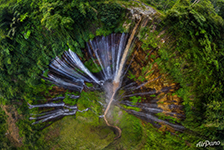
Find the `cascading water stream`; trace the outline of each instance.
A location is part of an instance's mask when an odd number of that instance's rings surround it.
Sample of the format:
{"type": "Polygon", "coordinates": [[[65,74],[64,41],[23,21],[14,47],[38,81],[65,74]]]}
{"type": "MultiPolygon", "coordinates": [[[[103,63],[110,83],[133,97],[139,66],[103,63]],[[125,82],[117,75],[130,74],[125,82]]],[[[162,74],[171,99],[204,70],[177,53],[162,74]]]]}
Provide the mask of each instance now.
{"type": "MultiPolygon", "coordinates": [[[[133,39],[138,26],[141,20],[142,19],[140,19],[133,30],[128,40],[128,42],[125,49],[123,54],[122,57],[121,62],[119,66],[119,69],[118,67],[116,68],[116,72],[114,77],[112,89],[113,89],[113,93],[110,99],[107,107],[104,113],[104,119],[107,125],[115,128],[118,130],[118,135],[115,139],[119,138],[121,135],[121,129],[119,127],[110,125],[107,120],[106,117],[108,111],[110,107],[116,93],[119,88],[121,80],[120,80],[123,70],[126,60],[127,59],[129,50],[132,43],[132,41],[133,39]]],[[[120,56],[120,50],[119,48],[119,52],[118,56],[120,56]]],[[[119,62],[117,62],[117,66],[118,66],[119,62]]]]}
{"type": "MultiPolygon", "coordinates": [[[[113,95],[108,88],[114,88],[112,87],[113,83],[108,81],[109,85],[106,89],[104,85],[108,80],[114,80],[115,75],[118,71],[121,58],[125,46],[128,38],[128,34],[123,33],[121,34],[111,34],[110,36],[102,38],[98,37],[94,40],[87,43],[87,49],[91,59],[94,63],[95,67],[97,68],[99,72],[98,74],[99,78],[94,75],[87,69],[83,63],[75,53],[70,50],[65,52],[60,60],[57,56],[52,62],[49,66],[49,70],[48,77],[41,77],[49,81],[52,83],[64,88],[64,89],[68,89],[72,91],[77,91],[81,92],[85,86],[85,82],[89,83],[93,83],[98,85],[102,87],[107,94],[106,96],[108,100],[106,100],[109,107],[106,107],[109,109],[110,106],[109,99],[117,93],[115,91],[113,95]],[[118,56],[116,55],[118,51],[118,56]]],[[[64,102],[57,103],[57,101],[61,101],[66,97],[58,97],[49,100],[52,101],[56,101],[55,103],[49,102],[45,104],[32,105],[28,104],[30,109],[37,107],[40,108],[40,107],[49,108],[54,108],[58,107],[56,112],[52,111],[46,113],[42,113],[42,117],[32,117],[29,119],[33,120],[35,119],[39,121],[32,123],[34,124],[47,121],[55,118],[59,116],[63,116],[68,115],[72,113],[73,115],[80,110],[75,106],[71,107],[67,106],[64,102]]],[[[70,98],[74,99],[79,98],[79,96],[71,95],[70,98]]]]}
{"type": "MultiPolygon", "coordinates": [[[[128,72],[136,54],[135,52],[128,65],[127,60],[134,43],[133,41],[137,29],[142,19],[140,19],[132,31],[130,35],[124,33],[120,34],[116,34],[114,33],[106,37],[97,37],[87,43],[86,50],[89,58],[92,62],[92,66],[88,68],[80,59],[79,56],[69,49],[69,51],[64,52],[61,58],[56,57],[49,66],[49,70],[48,77],[43,77],[44,79],[65,89],[68,89],[72,91],[77,91],[81,93],[86,88],[94,90],[100,89],[106,93],[105,98],[105,103],[98,101],[105,109],[104,113],[99,117],[103,117],[107,125],[113,127],[118,131],[118,135],[115,139],[119,138],[121,135],[121,129],[118,127],[110,124],[106,118],[112,103],[114,100],[119,103],[128,106],[137,107],[142,109],[142,112],[137,112],[133,110],[124,110],[144,120],[150,120],[169,125],[179,130],[183,130],[183,126],[173,124],[155,117],[154,114],[164,112],[170,115],[183,117],[177,113],[168,112],[164,111],[156,105],[140,105],[133,105],[127,101],[123,101],[119,102],[119,99],[127,98],[135,96],[141,96],[164,93],[168,92],[172,87],[166,87],[159,90],[152,89],[144,92],[140,90],[147,85],[161,78],[161,75],[153,79],[145,81],[141,84],[132,81],[128,83],[122,81],[127,72],[128,72]],[[126,91],[117,98],[116,97],[119,90],[123,90],[126,91]],[[90,71],[95,65],[96,72],[94,73],[90,71]],[[92,83],[93,87],[88,87],[86,83],[92,83]],[[128,93],[130,92],[137,91],[133,93],[128,93]]],[[[29,108],[56,108],[54,109],[29,118],[32,120],[38,120],[32,124],[34,124],[51,120],[63,116],[74,115],[78,112],[87,111],[90,109],[79,110],[77,105],[69,106],[63,102],[64,96],[55,98],[44,104],[32,105],[29,104],[29,108]]],[[[79,99],[79,96],[73,95],[68,95],[72,99],[79,99]]]]}

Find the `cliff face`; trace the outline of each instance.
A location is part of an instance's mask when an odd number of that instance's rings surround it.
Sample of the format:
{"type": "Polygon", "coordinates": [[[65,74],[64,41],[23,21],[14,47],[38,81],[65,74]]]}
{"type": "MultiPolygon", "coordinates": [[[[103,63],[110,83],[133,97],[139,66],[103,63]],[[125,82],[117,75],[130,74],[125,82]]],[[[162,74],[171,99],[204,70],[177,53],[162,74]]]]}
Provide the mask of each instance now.
{"type": "Polygon", "coordinates": [[[22,140],[23,142],[23,138],[20,137],[19,133],[19,129],[16,124],[16,122],[20,119],[22,119],[22,116],[18,114],[18,113],[15,108],[11,105],[4,105],[3,107],[2,105],[2,109],[6,112],[5,113],[7,116],[7,123],[8,129],[6,133],[5,132],[5,136],[13,143],[13,146],[17,147],[21,147],[23,145],[22,140]]]}
{"type": "MultiPolygon", "coordinates": [[[[184,119],[183,107],[181,105],[181,99],[172,94],[178,89],[178,84],[167,78],[168,74],[159,72],[158,63],[154,60],[159,57],[158,52],[161,45],[165,43],[164,36],[166,30],[156,29],[161,20],[162,15],[149,6],[139,2],[133,2],[138,6],[122,6],[126,8],[126,16],[124,20],[123,26],[130,35],[120,56],[116,54],[118,61],[120,58],[120,63],[110,64],[113,58],[112,51],[105,49],[114,46],[109,44],[113,37],[120,37],[117,42],[122,41],[123,34],[118,36],[98,37],[98,43],[94,44],[94,40],[89,42],[88,48],[83,51],[87,57],[93,59],[95,64],[102,67],[101,75],[103,74],[99,80],[86,70],[80,60],[85,61],[85,59],[77,56],[71,51],[64,53],[62,59],[56,58],[50,66],[50,70],[51,80],[55,83],[59,82],[58,78],[53,76],[57,74],[70,78],[71,69],[59,64],[69,63],[76,64],[72,67],[83,70],[83,72],[78,72],[79,76],[75,76],[76,80],[82,79],[82,85],[89,81],[101,85],[104,92],[100,91],[100,95],[107,95],[99,98],[89,91],[81,88],[82,93],[79,98],[77,120],[69,120],[78,126],[85,128],[93,130],[94,134],[90,137],[85,137],[92,131],[86,130],[82,133],[75,133],[75,137],[79,138],[78,146],[85,147],[86,143],[80,142],[87,138],[88,140],[88,146],[92,148],[96,146],[96,138],[104,143],[99,147],[114,148],[125,147],[127,150],[134,146],[137,150],[139,145],[141,148],[144,144],[144,137],[146,134],[143,130],[143,125],[148,126],[148,122],[162,131],[168,131],[174,134],[177,131],[183,131],[184,127],[179,122],[184,119]],[[124,66],[122,73],[118,78],[120,85],[115,87],[115,90],[109,89],[113,93],[118,91],[119,94],[108,94],[113,95],[104,107],[103,110],[97,109],[100,107],[95,102],[103,103],[103,99],[107,99],[108,89],[105,90],[106,83],[107,79],[112,78],[114,74],[109,72],[107,68],[116,64],[116,72],[120,73],[120,67],[124,61],[123,56],[128,58],[124,66]],[[99,137],[95,132],[102,128],[106,128],[106,124],[108,128],[113,127],[111,131],[118,127],[120,132],[114,131],[120,138],[116,141],[112,140],[113,135],[106,130],[101,132],[99,137]],[[95,111],[81,114],[79,110],[86,109],[87,106],[95,111]],[[98,119],[98,115],[103,113],[106,123],[98,119]],[[102,136],[109,137],[105,140],[101,140],[102,136]],[[130,145],[131,139],[137,139],[130,145]],[[82,73],[87,72],[85,77],[82,73]],[[133,83],[133,87],[128,85],[133,83]],[[94,112],[97,116],[92,116],[94,112]],[[105,46],[101,43],[107,43],[105,46]],[[96,120],[101,121],[98,124],[96,120]],[[69,60],[76,60],[73,62],[69,60]],[[121,79],[125,81],[120,82],[121,79]],[[133,42],[130,41],[134,38],[133,42]]],[[[71,129],[72,123],[66,128],[67,118],[65,122],[60,122],[65,128],[61,130],[62,135],[59,135],[62,139],[67,138],[71,143],[75,142],[69,137],[73,135],[67,131],[71,129]]],[[[59,86],[67,87],[65,83],[60,82],[59,86]]],[[[65,146],[66,142],[62,140],[62,145],[65,146]]],[[[37,105],[34,107],[43,107],[44,105],[37,105]]],[[[77,85],[71,85],[69,81],[69,85],[76,87],[77,85]]],[[[116,82],[116,73],[114,79],[116,82]]],[[[63,112],[62,116],[67,114],[63,112]]],[[[53,118],[57,115],[52,115],[53,118]]]]}
{"type": "MultiPolygon", "coordinates": [[[[172,117],[178,122],[184,119],[185,117],[182,104],[181,106],[182,100],[178,96],[173,94],[179,87],[178,83],[174,83],[174,81],[172,81],[167,73],[162,73],[158,67],[160,64],[154,61],[159,57],[158,52],[162,45],[169,41],[168,36],[165,29],[157,28],[161,22],[163,16],[158,12],[154,9],[148,6],[141,2],[135,1],[134,0],[135,6],[130,6],[126,7],[128,11],[126,15],[128,20],[124,22],[123,27],[125,27],[127,31],[131,32],[133,24],[135,24],[141,17],[143,18],[137,32],[136,36],[139,40],[135,40],[135,47],[127,63],[130,65],[129,73],[126,75],[126,79],[131,77],[132,81],[137,83],[137,86],[142,86],[136,90],[130,89],[132,93],[146,93],[150,91],[155,90],[154,94],[143,95],[137,102],[137,106],[142,109],[139,113],[132,110],[125,110],[135,115],[148,122],[152,123],[155,118],[145,117],[149,114],[162,117],[160,116],[172,117]],[[141,85],[145,82],[144,86],[141,85]],[[151,44],[154,42],[154,45],[151,44]]],[[[176,126],[172,126],[167,122],[160,120],[158,124],[153,124],[158,127],[163,131],[167,130],[173,132],[180,129],[175,129],[176,126]]],[[[129,97],[127,100],[132,101],[129,97]]]]}
{"type": "MultiPolygon", "coordinates": [[[[152,33],[156,28],[156,27],[153,23],[153,21],[158,23],[161,21],[161,17],[164,16],[151,7],[141,2],[137,1],[132,1],[128,3],[130,4],[124,4],[121,6],[125,7],[126,11],[126,16],[125,20],[126,20],[123,25],[124,28],[129,31],[131,30],[131,27],[133,27],[136,21],[137,22],[143,15],[143,18],[141,22],[141,27],[138,29],[140,30],[145,27],[149,24],[151,24],[147,27],[149,27],[152,25],[153,25],[152,28],[153,28],[152,33]]],[[[140,34],[135,35],[138,37],[140,37],[140,34]]]]}

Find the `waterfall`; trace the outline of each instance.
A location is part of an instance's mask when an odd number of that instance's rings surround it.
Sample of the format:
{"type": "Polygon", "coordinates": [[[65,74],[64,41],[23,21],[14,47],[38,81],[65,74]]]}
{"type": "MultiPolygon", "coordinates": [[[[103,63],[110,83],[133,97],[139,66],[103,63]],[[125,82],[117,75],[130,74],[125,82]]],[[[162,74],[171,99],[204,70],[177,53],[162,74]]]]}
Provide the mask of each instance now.
{"type": "MultiPolygon", "coordinates": [[[[131,110],[123,109],[126,111],[140,118],[149,122],[156,122],[168,125],[175,128],[179,131],[184,130],[183,126],[174,124],[157,118],[154,114],[164,112],[169,115],[183,117],[183,116],[175,112],[164,111],[157,105],[138,104],[136,105],[130,103],[128,98],[135,96],[156,95],[166,93],[173,89],[172,87],[165,87],[160,90],[152,89],[145,91],[141,91],[145,86],[152,83],[161,78],[161,75],[151,80],[147,80],[140,84],[130,79],[126,79],[128,83],[122,81],[129,70],[136,54],[133,54],[130,61],[127,61],[130,55],[130,51],[135,45],[133,41],[138,27],[140,23],[141,19],[140,19],[132,31],[131,35],[125,33],[119,34],[114,33],[107,36],[96,37],[88,42],[85,49],[90,59],[93,62],[91,66],[84,66],[85,61],[80,58],[76,53],[70,50],[64,52],[61,58],[57,57],[53,60],[49,66],[49,71],[48,76],[43,78],[60,87],[74,91],[82,92],[86,88],[90,89],[86,83],[92,83],[93,85],[92,90],[103,89],[106,93],[105,103],[98,102],[105,107],[105,109],[103,117],[107,125],[116,128],[118,135],[115,139],[119,138],[121,135],[121,130],[119,127],[111,125],[106,118],[111,105],[114,100],[119,101],[119,99],[127,98],[127,101],[122,101],[119,103],[128,106],[141,108],[142,111],[138,112],[131,110]],[[117,100],[116,97],[120,89],[125,90],[125,91],[117,100]],[[90,71],[94,66],[98,71],[94,73],[90,71]]],[[[57,108],[31,117],[30,120],[37,120],[33,124],[44,122],[60,117],[71,115],[75,115],[78,112],[89,111],[89,109],[79,110],[77,106],[78,105],[70,106],[63,102],[64,97],[52,98],[51,101],[44,104],[33,105],[29,104],[29,108],[57,108]]],[[[75,99],[79,99],[80,96],[70,95],[70,98],[75,99]]],[[[160,100],[158,99],[151,100],[151,102],[160,100]]]]}
{"type": "MultiPolygon", "coordinates": [[[[69,50],[64,52],[61,58],[57,57],[53,60],[49,66],[49,70],[48,77],[41,77],[46,80],[47,80],[56,85],[65,89],[68,89],[72,91],[77,91],[82,92],[85,86],[85,83],[93,83],[98,85],[106,91],[107,95],[107,99],[109,99],[113,95],[108,92],[112,86],[112,82],[108,82],[108,86],[106,86],[106,81],[113,80],[118,71],[119,66],[124,49],[128,39],[128,34],[123,33],[121,34],[112,34],[106,37],[96,37],[95,39],[91,40],[87,44],[87,51],[90,56],[94,66],[98,69],[100,75],[96,76],[92,73],[89,70],[80,59],[79,56],[69,49],[69,50]]],[[[38,121],[33,124],[35,124],[40,122],[44,122],[56,117],[68,115],[70,112],[73,116],[79,109],[75,106],[72,108],[66,109],[69,107],[63,102],[58,103],[56,102],[52,102],[48,103],[35,105],[28,104],[30,109],[38,107],[38,108],[42,107],[47,108],[52,108],[61,107],[57,112],[45,114],[40,114],[46,117],[40,117],[34,118],[38,121]]],[[[55,100],[59,100],[63,101],[64,97],[54,98],[55,100]]],[[[75,95],[69,97],[75,99],[80,97],[75,95]]],[[[34,120],[33,116],[29,119],[34,120]]],[[[107,102],[108,104],[108,100],[104,100],[107,102]]]]}
{"type": "MultiPolygon", "coordinates": [[[[116,76],[114,77],[114,81],[115,83],[113,84],[116,84],[120,82],[120,78],[123,71],[124,66],[128,55],[129,50],[131,45],[137,29],[141,20],[141,18],[135,26],[131,34],[129,40],[128,38],[128,42],[126,46],[126,47],[122,56],[121,63],[120,63],[118,71],[115,72],[117,73],[116,76]]],[[[118,64],[117,65],[118,67],[118,64]]]]}

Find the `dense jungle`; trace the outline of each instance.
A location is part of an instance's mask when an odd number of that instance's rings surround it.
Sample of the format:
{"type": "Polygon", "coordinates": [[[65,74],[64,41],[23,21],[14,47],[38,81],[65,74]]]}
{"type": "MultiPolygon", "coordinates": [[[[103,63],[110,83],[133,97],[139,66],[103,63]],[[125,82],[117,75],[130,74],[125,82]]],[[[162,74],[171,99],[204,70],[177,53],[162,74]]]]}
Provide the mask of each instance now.
{"type": "Polygon", "coordinates": [[[0,0],[0,150],[7,150],[91,150],[163,150],[207,149],[211,150],[224,149],[224,26],[224,0],[86,0],[0,0]]]}

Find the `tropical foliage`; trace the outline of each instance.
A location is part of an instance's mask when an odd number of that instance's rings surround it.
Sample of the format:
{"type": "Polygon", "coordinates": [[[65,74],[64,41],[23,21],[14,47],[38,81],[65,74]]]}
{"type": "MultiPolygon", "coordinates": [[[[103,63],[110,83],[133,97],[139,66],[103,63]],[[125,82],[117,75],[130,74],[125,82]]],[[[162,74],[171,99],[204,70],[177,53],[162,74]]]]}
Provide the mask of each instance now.
{"type": "MultiPolygon", "coordinates": [[[[44,126],[31,126],[28,117],[30,112],[27,106],[27,102],[38,99],[43,99],[48,94],[52,87],[45,81],[41,80],[40,77],[47,68],[52,59],[60,55],[66,50],[70,49],[74,51],[82,58],[81,48],[85,48],[85,42],[93,38],[97,35],[106,35],[112,32],[120,32],[124,30],[121,27],[122,20],[125,16],[125,9],[115,2],[101,0],[95,1],[77,0],[0,0],[0,7],[0,105],[14,104],[20,114],[26,116],[16,124],[20,130],[20,136],[23,137],[23,147],[20,149],[39,149],[38,145],[43,145],[41,148],[48,148],[58,142],[50,139],[49,145],[44,145],[49,129],[41,131],[44,126]]],[[[203,0],[196,2],[188,0],[172,0],[168,1],[160,0],[154,0],[150,1],[144,0],[145,3],[152,5],[163,12],[165,17],[161,22],[154,22],[157,27],[155,32],[150,32],[151,29],[145,29],[141,31],[142,35],[147,34],[148,40],[141,39],[144,43],[142,49],[150,47],[157,50],[159,46],[158,56],[151,56],[159,66],[162,72],[168,73],[175,82],[179,83],[181,88],[175,93],[182,98],[185,109],[186,118],[183,125],[188,129],[186,133],[174,137],[169,133],[163,134],[156,131],[149,125],[145,124],[141,125],[140,121],[132,116],[128,116],[131,125],[134,124],[133,133],[141,134],[145,132],[146,136],[142,143],[145,149],[158,148],[173,148],[182,149],[193,148],[196,141],[206,139],[211,141],[220,140],[223,146],[224,104],[223,98],[224,94],[223,88],[224,78],[223,60],[224,54],[224,0],[203,0]],[[166,33],[158,39],[156,38],[163,29],[166,33]],[[163,45],[160,39],[167,40],[163,45]],[[188,142],[192,142],[190,148],[188,142]]],[[[6,115],[4,111],[0,110],[0,149],[12,149],[13,147],[5,136],[7,130],[6,115]]],[[[96,97],[93,93],[82,93],[85,98],[80,100],[80,107],[96,106],[94,111],[99,115],[100,106],[94,103],[86,102],[87,96],[96,97]]],[[[79,115],[88,115],[94,117],[93,122],[88,124],[95,126],[100,124],[98,118],[92,113],[79,115]]],[[[67,97],[64,102],[68,104],[76,104],[67,97]]],[[[138,97],[133,97],[131,102],[135,103],[138,101],[138,97]]],[[[91,62],[86,62],[86,65],[91,65],[91,62]]],[[[214,148],[222,148],[222,146],[214,148]]]]}
{"type": "Polygon", "coordinates": [[[175,94],[183,98],[183,104],[185,108],[186,119],[183,123],[185,127],[192,131],[207,139],[214,140],[221,139],[223,128],[223,109],[222,109],[224,93],[223,92],[223,67],[224,46],[223,42],[224,36],[224,23],[223,19],[220,15],[219,9],[221,5],[214,7],[210,1],[205,0],[194,4],[186,0],[175,2],[171,9],[167,11],[166,16],[162,24],[158,25],[157,30],[153,33],[147,34],[150,40],[146,41],[143,47],[148,44],[152,47],[156,47],[152,45],[156,42],[150,39],[157,39],[157,42],[160,47],[158,52],[159,56],[155,61],[159,64],[159,68],[165,73],[168,72],[175,81],[180,84],[181,87],[175,94]],[[166,29],[166,33],[158,39],[157,38],[164,29],[166,29]],[[167,42],[162,44],[162,40],[167,42]]]}

